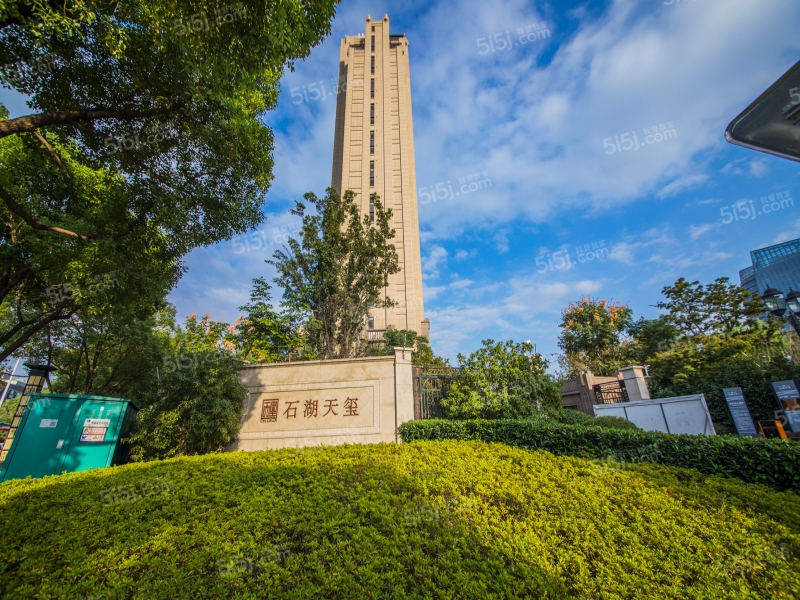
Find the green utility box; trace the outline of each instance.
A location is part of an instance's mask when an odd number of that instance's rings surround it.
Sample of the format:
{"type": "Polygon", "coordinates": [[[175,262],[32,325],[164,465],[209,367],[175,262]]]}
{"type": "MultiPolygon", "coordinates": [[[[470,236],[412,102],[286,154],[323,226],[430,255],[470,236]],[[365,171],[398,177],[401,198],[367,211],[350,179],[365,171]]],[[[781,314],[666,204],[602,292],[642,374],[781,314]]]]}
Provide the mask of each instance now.
{"type": "Polygon", "coordinates": [[[138,409],[129,399],[79,395],[55,394],[33,394],[25,409],[13,444],[6,459],[0,467],[0,481],[30,476],[37,478],[66,471],[74,472],[120,464],[127,461],[127,447],[119,441],[128,435],[138,409]]]}

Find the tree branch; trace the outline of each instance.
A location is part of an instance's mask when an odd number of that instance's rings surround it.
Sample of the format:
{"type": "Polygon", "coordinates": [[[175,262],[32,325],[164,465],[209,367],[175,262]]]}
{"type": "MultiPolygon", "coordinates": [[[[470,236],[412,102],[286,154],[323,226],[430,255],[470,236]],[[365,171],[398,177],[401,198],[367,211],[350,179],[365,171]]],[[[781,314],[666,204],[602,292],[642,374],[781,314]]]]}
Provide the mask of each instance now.
{"type": "Polygon", "coordinates": [[[59,311],[53,313],[32,327],[10,345],[5,347],[0,350],[0,362],[9,357],[15,351],[21,347],[35,334],[52,322],[58,320],[63,320],[71,317],[74,312],[77,308],[65,315],[59,311]]]}
{"type": "Polygon", "coordinates": [[[0,304],[4,301],[7,295],[27,276],[31,269],[31,268],[28,264],[11,277],[10,267],[4,271],[0,280],[0,304]]]}
{"type": "Polygon", "coordinates": [[[32,132],[41,127],[56,125],[67,125],[74,121],[92,121],[104,119],[130,120],[150,117],[162,114],[167,114],[179,110],[185,106],[185,102],[181,101],[162,107],[143,111],[127,110],[62,110],[24,116],[0,122],[0,138],[28,131],[32,132]]]}
{"type": "Polygon", "coordinates": [[[83,241],[88,241],[94,236],[85,236],[59,227],[49,226],[37,220],[27,213],[21,205],[16,202],[6,190],[0,187],[0,196],[11,212],[18,216],[27,224],[35,230],[50,231],[79,239],[83,241]]]}
{"type": "Polygon", "coordinates": [[[39,131],[33,131],[33,133],[40,141],[46,148],[57,163],[67,178],[71,178],[65,166],[61,160],[52,147],[42,135],[37,132],[39,131]]]}

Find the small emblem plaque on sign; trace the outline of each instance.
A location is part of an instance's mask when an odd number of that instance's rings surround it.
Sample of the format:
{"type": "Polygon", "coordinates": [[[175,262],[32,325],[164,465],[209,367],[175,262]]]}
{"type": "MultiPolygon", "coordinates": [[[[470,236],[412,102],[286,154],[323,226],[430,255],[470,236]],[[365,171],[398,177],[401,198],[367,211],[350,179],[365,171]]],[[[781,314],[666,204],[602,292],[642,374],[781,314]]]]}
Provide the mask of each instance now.
{"type": "Polygon", "coordinates": [[[269,422],[277,422],[279,399],[265,399],[262,404],[261,421],[262,423],[269,422]]]}

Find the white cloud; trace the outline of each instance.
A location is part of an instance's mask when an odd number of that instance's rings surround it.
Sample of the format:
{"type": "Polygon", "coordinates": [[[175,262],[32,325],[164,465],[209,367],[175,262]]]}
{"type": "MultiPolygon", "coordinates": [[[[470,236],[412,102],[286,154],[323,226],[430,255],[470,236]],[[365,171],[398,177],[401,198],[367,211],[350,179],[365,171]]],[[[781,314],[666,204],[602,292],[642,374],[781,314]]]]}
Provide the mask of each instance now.
{"type": "Polygon", "coordinates": [[[428,279],[434,280],[439,278],[440,274],[439,268],[447,259],[447,251],[443,246],[434,245],[422,259],[422,268],[424,277],[428,279]]]}
{"type": "Polygon", "coordinates": [[[762,157],[749,160],[744,158],[736,159],[726,164],[720,171],[724,174],[732,174],[740,176],[750,176],[760,178],[768,172],[769,168],[769,164],[766,158],[762,157]],[[744,163],[744,167],[740,166],[744,163]]]}
{"type": "Polygon", "coordinates": [[[658,193],[659,198],[664,198],[675,195],[681,192],[698,187],[707,182],[710,178],[704,173],[693,173],[678,177],[673,181],[663,187],[658,193]]]}
{"type": "Polygon", "coordinates": [[[454,256],[455,260],[460,261],[473,257],[477,254],[477,249],[474,248],[468,251],[463,249],[459,249],[454,256]]]}
{"type": "Polygon", "coordinates": [[[506,293],[502,295],[495,294],[489,304],[470,301],[459,304],[453,304],[440,309],[426,311],[426,316],[430,316],[432,330],[431,334],[437,353],[452,357],[459,351],[461,343],[476,336],[491,337],[496,340],[505,339],[554,339],[558,335],[556,324],[561,310],[571,301],[575,301],[583,295],[595,294],[603,288],[601,281],[581,280],[562,282],[543,282],[541,276],[535,274],[516,277],[500,286],[506,293]]]}
{"type": "Polygon", "coordinates": [[[641,244],[633,244],[625,242],[621,242],[612,246],[609,256],[612,260],[617,260],[629,265],[634,264],[633,255],[635,249],[641,246],[641,244]]]}
{"type": "Polygon", "coordinates": [[[779,233],[772,239],[772,244],[778,244],[787,241],[795,239],[800,238],[800,220],[795,220],[791,225],[791,229],[779,233]]]}
{"type": "Polygon", "coordinates": [[[431,301],[435,299],[442,292],[447,289],[447,286],[440,286],[430,287],[423,284],[423,296],[426,301],[431,301]]]}
{"type": "Polygon", "coordinates": [[[689,227],[690,236],[692,240],[696,240],[704,234],[717,228],[720,225],[717,223],[710,223],[697,226],[691,225],[689,227]]]}
{"type": "Polygon", "coordinates": [[[507,230],[501,230],[494,235],[493,240],[496,244],[496,248],[500,254],[505,253],[509,251],[509,241],[507,235],[507,230]]]}
{"type": "Polygon", "coordinates": [[[459,290],[464,289],[468,287],[474,283],[474,282],[468,279],[458,279],[450,284],[449,284],[448,288],[452,290],[459,290]]]}

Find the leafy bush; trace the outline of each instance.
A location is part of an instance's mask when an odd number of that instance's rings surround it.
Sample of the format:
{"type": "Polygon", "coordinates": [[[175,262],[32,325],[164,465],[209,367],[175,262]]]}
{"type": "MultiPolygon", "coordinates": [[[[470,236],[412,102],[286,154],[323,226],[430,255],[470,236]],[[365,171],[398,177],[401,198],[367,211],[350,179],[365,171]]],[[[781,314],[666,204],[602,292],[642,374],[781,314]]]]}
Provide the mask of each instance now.
{"type": "Polygon", "coordinates": [[[638,426],[624,418],[612,416],[600,416],[602,417],[597,417],[584,422],[583,425],[613,429],[630,430],[641,430],[638,426]]]}
{"type": "Polygon", "coordinates": [[[613,470],[595,462],[477,442],[422,442],[413,444],[328,447],[190,457],[0,484],[0,527],[6,536],[0,570],[0,596],[20,598],[125,598],[149,600],[195,598],[700,598],[784,598],[800,596],[800,500],[795,494],[653,465],[613,470]]]}
{"type": "Polygon", "coordinates": [[[130,440],[132,444],[131,459],[141,461],[218,451],[234,440],[240,426],[242,412],[247,393],[239,378],[241,363],[222,350],[199,350],[187,349],[180,357],[185,361],[171,371],[167,370],[160,378],[160,388],[152,392],[146,400],[146,406],[140,411],[130,440]]]}
{"type": "Polygon", "coordinates": [[[398,429],[403,442],[422,440],[480,440],[488,442],[499,442],[523,448],[548,450],[554,454],[602,458],[620,453],[634,455],[641,453],[642,449],[650,449],[654,461],[666,465],[696,469],[702,473],[741,478],[745,481],[764,484],[779,490],[800,490],[800,445],[781,440],[743,437],[674,435],[642,430],[636,431],[556,424],[526,420],[474,420],[470,421],[417,420],[404,423],[398,429]]]}
{"type": "Polygon", "coordinates": [[[595,419],[592,417],[580,411],[571,409],[559,409],[558,411],[554,411],[550,413],[555,421],[565,424],[576,424],[574,425],[587,424],[595,419]]]}
{"type": "Polygon", "coordinates": [[[553,409],[561,406],[560,388],[546,372],[548,363],[541,355],[533,353],[533,346],[528,342],[517,344],[512,341],[498,342],[488,339],[483,341],[483,347],[469,356],[458,355],[461,370],[453,381],[447,394],[440,403],[445,417],[456,419],[483,418],[523,418],[531,416],[542,410],[553,409]]]}

